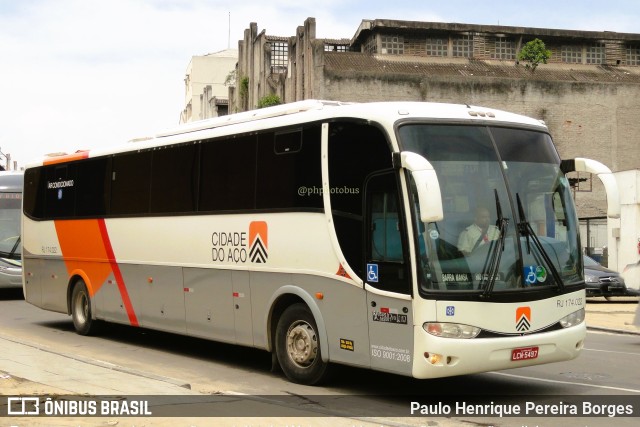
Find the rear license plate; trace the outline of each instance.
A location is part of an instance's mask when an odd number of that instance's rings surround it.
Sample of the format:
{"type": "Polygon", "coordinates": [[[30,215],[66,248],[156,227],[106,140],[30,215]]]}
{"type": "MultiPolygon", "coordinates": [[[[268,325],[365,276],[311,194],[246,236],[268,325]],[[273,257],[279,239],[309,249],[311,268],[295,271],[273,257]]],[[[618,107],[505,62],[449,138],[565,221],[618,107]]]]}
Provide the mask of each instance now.
{"type": "Polygon", "coordinates": [[[513,361],[527,360],[534,359],[538,357],[539,348],[537,347],[531,347],[514,349],[512,350],[511,359],[513,361]]]}

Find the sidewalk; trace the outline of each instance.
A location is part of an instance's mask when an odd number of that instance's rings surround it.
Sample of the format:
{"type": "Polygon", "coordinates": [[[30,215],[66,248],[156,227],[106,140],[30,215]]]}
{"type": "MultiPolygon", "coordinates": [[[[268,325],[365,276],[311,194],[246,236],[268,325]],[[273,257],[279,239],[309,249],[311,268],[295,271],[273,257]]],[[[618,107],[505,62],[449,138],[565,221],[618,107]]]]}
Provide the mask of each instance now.
{"type": "MultiPolygon", "coordinates": [[[[221,395],[199,392],[175,379],[151,375],[101,361],[79,357],[70,353],[62,354],[33,343],[21,343],[16,338],[6,336],[0,333],[0,426],[23,427],[83,427],[87,426],[178,427],[214,426],[219,427],[334,427],[353,427],[408,426],[421,421],[417,418],[406,421],[373,418],[325,416],[326,411],[316,410],[307,405],[293,406],[289,404],[230,392],[221,395]],[[39,399],[39,412],[44,413],[45,400],[63,404],[73,401],[95,402],[99,409],[103,400],[121,402],[127,397],[129,402],[137,397],[142,401],[148,401],[149,409],[155,416],[125,416],[121,415],[101,416],[8,416],[10,410],[16,412],[17,397],[39,399]],[[165,415],[175,413],[175,407],[188,412],[190,416],[173,417],[165,415]],[[242,415],[261,413],[260,417],[242,415]],[[193,396],[185,400],[180,396],[193,396]]],[[[468,423],[460,423],[438,418],[438,427],[473,427],[468,423]]]]}
{"type": "Polygon", "coordinates": [[[638,297],[616,298],[611,304],[601,297],[595,298],[587,298],[586,311],[586,319],[588,330],[597,330],[609,332],[640,335],[640,327],[634,326],[633,323],[636,311],[638,308],[638,297]]]}
{"type": "MultiPolygon", "coordinates": [[[[86,359],[70,354],[62,354],[32,343],[21,343],[15,338],[5,336],[0,333],[0,394],[4,396],[50,396],[55,398],[62,395],[107,396],[129,396],[133,395],[150,396],[169,395],[173,396],[204,395],[175,379],[155,376],[99,361],[86,359]]],[[[205,425],[228,426],[281,426],[289,425],[320,426],[381,426],[379,421],[344,418],[251,418],[166,418],[156,417],[136,418],[118,417],[100,418],[49,418],[1,417],[0,421],[3,425],[18,426],[103,426],[107,425],[130,426],[200,426],[205,425]]],[[[589,330],[640,335],[640,329],[632,324],[638,305],[634,299],[621,303],[609,303],[602,298],[588,298],[586,308],[586,319],[589,330]]],[[[7,402],[0,401],[0,410],[7,415],[7,402]]],[[[453,425],[444,420],[437,420],[440,426],[453,425]]],[[[233,402],[224,405],[228,412],[233,410],[233,402]]],[[[242,414],[242,406],[235,412],[242,414]]],[[[273,413],[278,413],[278,408],[274,408],[273,413]]]]}

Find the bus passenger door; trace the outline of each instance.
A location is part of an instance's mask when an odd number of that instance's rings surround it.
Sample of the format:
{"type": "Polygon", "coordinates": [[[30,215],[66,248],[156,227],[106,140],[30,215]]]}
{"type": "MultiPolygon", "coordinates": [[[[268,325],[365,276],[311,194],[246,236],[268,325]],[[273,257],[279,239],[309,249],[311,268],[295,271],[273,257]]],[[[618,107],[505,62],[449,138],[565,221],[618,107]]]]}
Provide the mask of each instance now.
{"type": "Polygon", "coordinates": [[[367,285],[367,301],[371,365],[375,369],[404,374],[411,374],[412,368],[411,358],[413,353],[413,320],[411,298],[411,280],[406,250],[406,236],[398,190],[398,185],[395,171],[374,174],[369,177],[365,185],[365,197],[366,215],[364,235],[366,240],[365,249],[365,281],[367,285]]]}

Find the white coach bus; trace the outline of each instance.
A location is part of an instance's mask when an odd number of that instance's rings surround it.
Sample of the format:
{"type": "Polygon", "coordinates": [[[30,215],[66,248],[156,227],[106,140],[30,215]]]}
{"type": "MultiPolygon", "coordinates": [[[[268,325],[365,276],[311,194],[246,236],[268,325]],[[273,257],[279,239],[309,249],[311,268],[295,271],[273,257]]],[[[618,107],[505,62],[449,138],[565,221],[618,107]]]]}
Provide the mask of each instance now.
{"type": "Polygon", "coordinates": [[[28,166],[25,172],[23,231],[24,287],[26,301],[44,309],[70,314],[78,334],[91,334],[98,319],[264,349],[273,353],[286,376],[295,383],[314,384],[323,379],[331,362],[422,378],[443,377],[575,359],[583,347],[585,291],[578,223],[566,171],[577,170],[598,173],[608,191],[610,215],[617,215],[617,190],[609,169],[586,158],[561,162],[546,126],[539,121],[500,111],[464,105],[404,102],[352,104],[318,101],[302,101],[193,123],[123,146],[47,158],[28,166]],[[489,212],[491,236],[463,251],[458,242],[478,211],[489,212]]]}

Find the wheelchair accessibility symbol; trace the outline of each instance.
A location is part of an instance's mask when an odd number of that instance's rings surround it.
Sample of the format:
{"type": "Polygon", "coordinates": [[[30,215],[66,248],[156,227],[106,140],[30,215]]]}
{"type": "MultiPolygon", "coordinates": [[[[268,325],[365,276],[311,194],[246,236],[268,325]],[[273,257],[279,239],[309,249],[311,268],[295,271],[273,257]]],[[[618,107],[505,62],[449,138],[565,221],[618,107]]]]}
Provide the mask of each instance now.
{"type": "Polygon", "coordinates": [[[546,281],[547,277],[547,273],[546,269],[542,266],[537,266],[534,265],[530,266],[525,266],[524,271],[525,285],[533,285],[537,282],[542,283],[546,281]]]}
{"type": "Polygon", "coordinates": [[[367,264],[367,281],[372,282],[378,282],[378,265],[376,264],[367,264]]]}

